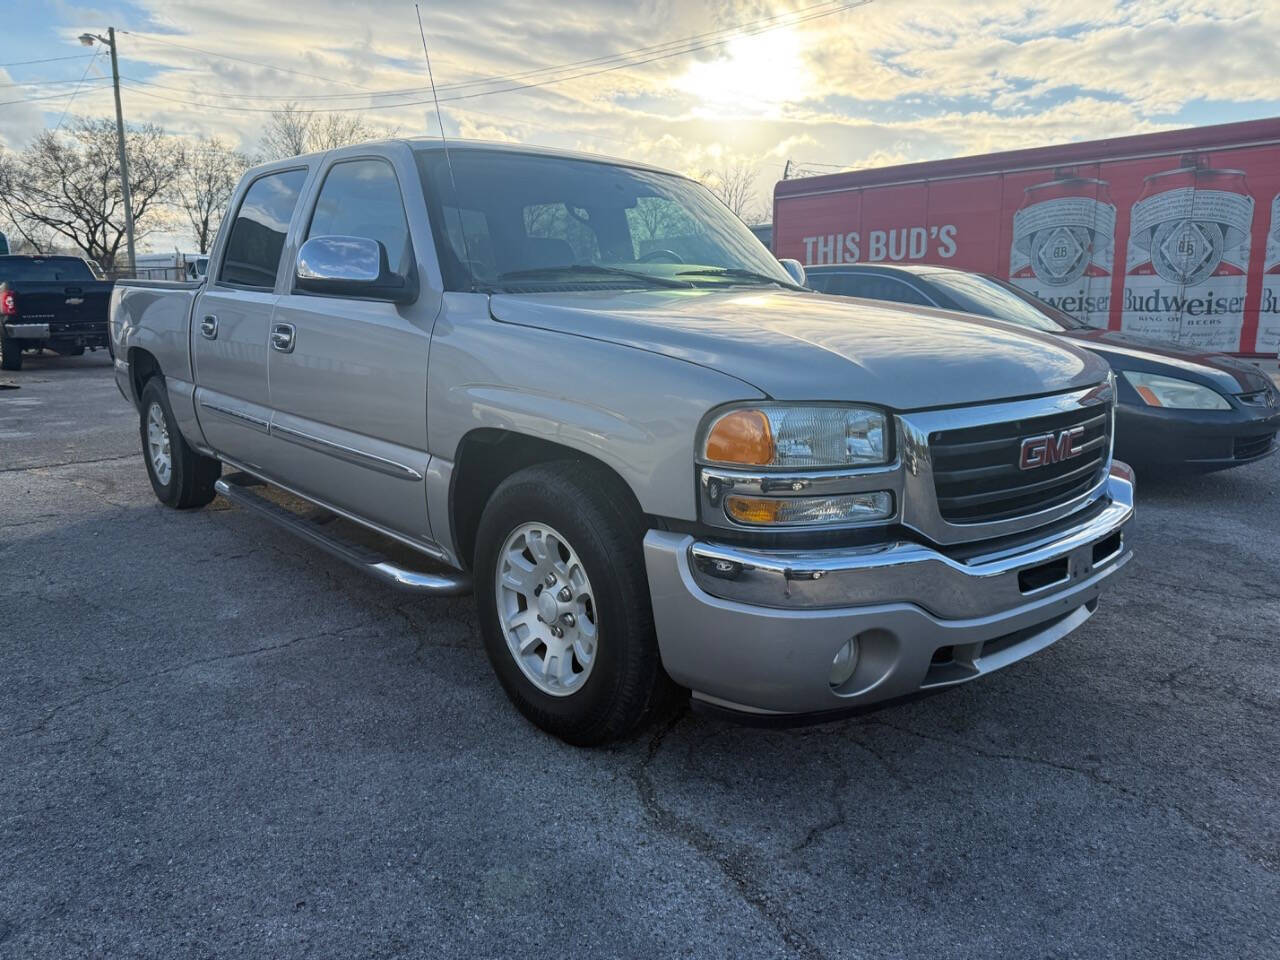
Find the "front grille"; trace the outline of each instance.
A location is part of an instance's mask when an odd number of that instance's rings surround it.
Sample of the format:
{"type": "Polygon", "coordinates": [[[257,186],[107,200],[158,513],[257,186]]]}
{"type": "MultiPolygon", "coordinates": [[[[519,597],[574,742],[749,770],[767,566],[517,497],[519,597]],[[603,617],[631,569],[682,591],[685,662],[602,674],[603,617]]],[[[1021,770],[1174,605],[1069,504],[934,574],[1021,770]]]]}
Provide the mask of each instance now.
{"type": "Polygon", "coordinates": [[[944,520],[957,524],[990,522],[1015,518],[1057,506],[1082,495],[1101,481],[1109,458],[1111,417],[1108,405],[1096,404],[1084,408],[1057,414],[931,433],[929,440],[939,512],[944,520]],[[1081,425],[1085,431],[1074,444],[1080,455],[1059,462],[1024,470],[1020,465],[1023,439],[1053,433],[1081,425]]]}
{"type": "Polygon", "coordinates": [[[1264,435],[1249,437],[1236,438],[1234,444],[1234,455],[1237,460],[1249,459],[1260,456],[1268,452],[1271,448],[1276,436],[1273,432],[1264,435]]]}

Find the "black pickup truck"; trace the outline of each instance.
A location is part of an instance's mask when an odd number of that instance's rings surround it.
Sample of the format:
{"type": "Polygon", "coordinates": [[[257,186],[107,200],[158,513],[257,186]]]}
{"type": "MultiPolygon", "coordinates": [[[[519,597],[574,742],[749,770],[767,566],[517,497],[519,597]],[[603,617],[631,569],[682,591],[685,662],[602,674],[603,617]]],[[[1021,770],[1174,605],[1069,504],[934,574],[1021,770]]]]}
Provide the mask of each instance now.
{"type": "Polygon", "coordinates": [[[64,356],[79,356],[87,348],[108,347],[107,320],[113,281],[98,279],[85,259],[68,256],[9,256],[0,256],[0,368],[9,371],[21,370],[24,351],[49,348],[64,356]]]}

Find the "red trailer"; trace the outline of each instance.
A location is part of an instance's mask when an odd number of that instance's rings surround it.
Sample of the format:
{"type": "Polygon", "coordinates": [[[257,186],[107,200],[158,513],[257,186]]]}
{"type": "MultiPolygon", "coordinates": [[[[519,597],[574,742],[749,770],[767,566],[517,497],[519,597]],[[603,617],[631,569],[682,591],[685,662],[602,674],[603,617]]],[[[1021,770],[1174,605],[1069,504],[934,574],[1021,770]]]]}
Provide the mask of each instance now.
{"type": "Polygon", "coordinates": [[[780,181],[774,189],[774,252],[809,265],[877,261],[937,264],[1002,276],[1090,324],[1213,350],[1249,355],[1275,355],[1280,341],[1280,118],[1276,118],[780,181]]]}

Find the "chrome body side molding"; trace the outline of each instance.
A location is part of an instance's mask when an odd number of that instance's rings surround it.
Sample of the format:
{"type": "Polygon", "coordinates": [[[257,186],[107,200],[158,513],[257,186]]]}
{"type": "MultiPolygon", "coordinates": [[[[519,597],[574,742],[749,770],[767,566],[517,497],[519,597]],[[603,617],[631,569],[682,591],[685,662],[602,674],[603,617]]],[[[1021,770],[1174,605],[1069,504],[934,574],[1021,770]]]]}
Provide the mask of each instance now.
{"type": "Polygon", "coordinates": [[[269,430],[270,434],[284,440],[330,455],[347,462],[398,478],[417,482],[423,480],[423,475],[417,470],[407,465],[372,454],[276,423],[272,423],[269,430]]]}

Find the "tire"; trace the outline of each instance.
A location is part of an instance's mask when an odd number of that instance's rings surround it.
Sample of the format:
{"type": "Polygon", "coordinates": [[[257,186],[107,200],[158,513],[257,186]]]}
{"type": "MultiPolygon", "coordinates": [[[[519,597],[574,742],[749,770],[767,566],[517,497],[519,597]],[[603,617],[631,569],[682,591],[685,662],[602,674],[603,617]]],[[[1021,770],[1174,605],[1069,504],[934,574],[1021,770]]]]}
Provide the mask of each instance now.
{"type": "Polygon", "coordinates": [[[154,376],[144,384],[140,408],[140,436],[145,463],[153,490],[161,503],[177,509],[202,508],[217,496],[213,485],[221,473],[221,462],[196,452],[186,442],[177,426],[162,377],[154,376]],[[167,463],[153,448],[153,441],[167,440],[167,463]],[[167,472],[160,468],[167,464],[167,472]]]}
{"type": "Polygon", "coordinates": [[[18,339],[6,337],[0,337],[0,369],[8,371],[18,371],[22,369],[23,362],[22,347],[18,339]]]}
{"type": "Polygon", "coordinates": [[[485,506],[477,534],[475,574],[480,623],[486,651],[506,694],[525,717],[540,728],[574,745],[601,745],[638,730],[673,701],[678,690],[661,666],[642,552],[643,516],[630,506],[631,496],[616,477],[598,466],[584,462],[562,461],[527,467],[503,481],[485,506]],[[564,621],[562,613],[541,618],[566,591],[574,597],[557,608],[576,613],[577,624],[562,631],[564,638],[578,641],[563,657],[552,657],[552,647],[536,640],[564,621]],[[545,573],[557,566],[561,570],[578,568],[581,575],[562,576],[548,589],[545,573]],[[532,649],[521,659],[508,643],[518,646],[528,642],[532,649]],[[532,592],[516,590],[514,583],[536,584],[532,592]],[[500,589],[497,577],[505,572],[513,579],[500,589]],[[544,557],[556,553],[555,559],[538,560],[539,536],[544,557]],[[527,548],[516,567],[512,565],[522,544],[527,548]],[[579,656],[584,648],[591,653],[585,668],[579,656]],[[540,675],[539,661],[554,666],[540,675]],[[556,590],[548,602],[546,591],[556,590]]]}

